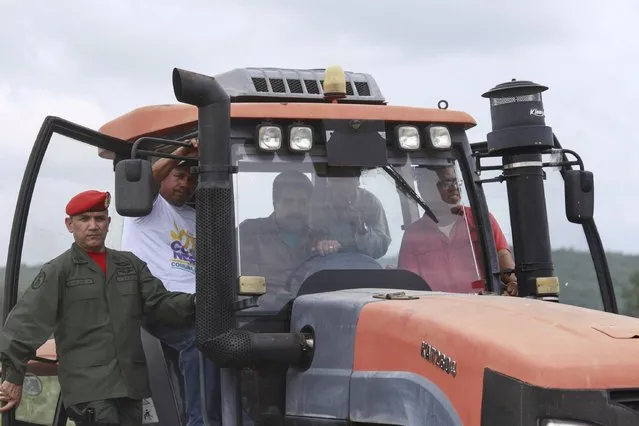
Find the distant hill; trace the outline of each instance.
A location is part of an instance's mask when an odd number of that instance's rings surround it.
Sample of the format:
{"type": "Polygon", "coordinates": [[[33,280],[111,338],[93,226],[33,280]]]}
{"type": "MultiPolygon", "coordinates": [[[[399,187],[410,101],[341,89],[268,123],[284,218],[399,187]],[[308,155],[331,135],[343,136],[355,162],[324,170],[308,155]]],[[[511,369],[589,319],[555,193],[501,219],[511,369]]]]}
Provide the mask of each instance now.
{"type": "MultiPolygon", "coordinates": [[[[562,249],[553,252],[553,260],[555,267],[555,271],[562,285],[561,290],[569,302],[584,306],[590,305],[586,301],[588,295],[600,298],[597,293],[599,289],[593,264],[589,252],[562,249]],[[576,303],[580,300],[585,303],[576,303]]],[[[630,277],[639,270],[639,255],[630,255],[613,252],[607,252],[606,256],[615,287],[615,292],[621,313],[630,314],[625,309],[625,302],[623,293],[630,289],[630,277]]],[[[601,306],[589,306],[598,309],[601,306]]]]}
{"type": "MultiPolygon", "coordinates": [[[[568,303],[595,308],[601,308],[599,290],[592,261],[588,252],[565,249],[553,251],[553,257],[556,273],[562,285],[561,290],[561,300],[568,303]]],[[[630,276],[639,270],[639,255],[628,255],[620,253],[607,253],[608,261],[615,284],[615,290],[621,313],[627,313],[623,292],[630,288],[630,276]]],[[[19,282],[20,289],[24,290],[39,271],[39,266],[24,266],[21,272],[19,282]]],[[[4,290],[5,269],[0,267],[0,283],[4,290]]],[[[0,292],[0,312],[2,308],[3,292],[0,292]]]]}

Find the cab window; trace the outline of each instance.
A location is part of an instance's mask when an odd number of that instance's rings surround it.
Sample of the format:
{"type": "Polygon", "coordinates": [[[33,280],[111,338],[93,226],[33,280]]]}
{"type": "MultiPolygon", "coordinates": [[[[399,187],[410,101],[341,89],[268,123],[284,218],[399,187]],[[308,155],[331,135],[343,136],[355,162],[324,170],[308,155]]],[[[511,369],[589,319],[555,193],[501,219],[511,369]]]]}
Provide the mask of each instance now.
{"type": "Polygon", "coordinates": [[[388,169],[380,167],[362,168],[329,166],[322,155],[278,161],[252,153],[243,146],[235,153],[238,172],[234,177],[239,268],[242,275],[257,275],[266,277],[267,294],[260,297],[258,310],[278,311],[294,298],[303,280],[319,269],[405,269],[421,277],[425,281],[424,289],[475,294],[483,272],[479,264],[479,244],[457,169],[453,166],[443,167],[448,163],[422,156],[408,161],[390,159],[389,164],[423,200],[435,214],[438,223],[434,222],[415,199],[395,179],[388,169]]]}

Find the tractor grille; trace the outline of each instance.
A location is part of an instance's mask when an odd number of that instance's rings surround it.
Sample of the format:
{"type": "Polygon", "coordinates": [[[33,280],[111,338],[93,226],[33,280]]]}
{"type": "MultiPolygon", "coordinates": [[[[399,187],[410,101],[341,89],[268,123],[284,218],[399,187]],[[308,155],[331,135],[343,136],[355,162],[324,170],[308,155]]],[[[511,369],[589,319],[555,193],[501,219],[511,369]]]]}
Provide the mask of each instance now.
{"type": "MultiPolygon", "coordinates": [[[[323,100],[324,96],[323,89],[324,69],[296,69],[274,68],[239,68],[215,76],[216,79],[233,99],[250,98],[258,98],[278,100],[287,99],[309,100],[314,99],[323,100]]],[[[365,103],[382,104],[386,102],[375,80],[368,74],[345,71],[346,89],[347,98],[344,102],[353,101],[365,103]]]]}
{"type": "MultiPolygon", "coordinates": [[[[252,81],[255,89],[258,92],[266,93],[271,92],[276,93],[311,94],[322,95],[323,80],[318,81],[306,79],[302,80],[294,79],[268,78],[258,77],[252,77],[252,81]]],[[[348,96],[371,96],[371,92],[367,82],[358,82],[346,81],[346,92],[348,96]]]]}

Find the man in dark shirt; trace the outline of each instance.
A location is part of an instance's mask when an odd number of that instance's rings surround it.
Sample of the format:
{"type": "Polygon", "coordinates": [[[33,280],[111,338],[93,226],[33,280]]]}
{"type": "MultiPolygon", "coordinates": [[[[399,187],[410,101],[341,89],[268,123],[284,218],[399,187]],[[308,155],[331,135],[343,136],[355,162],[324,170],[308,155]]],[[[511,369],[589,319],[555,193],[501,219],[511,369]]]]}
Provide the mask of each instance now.
{"type": "Polygon", "coordinates": [[[314,186],[308,177],[296,170],[280,173],[274,180],[272,194],[274,211],[268,217],[244,220],[239,226],[240,254],[241,275],[260,275],[266,278],[267,294],[260,298],[260,305],[266,309],[279,309],[291,298],[290,290],[286,286],[291,273],[306,260],[315,254],[323,255],[338,251],[339,247],[336,241],[327,240],[321,232],[314,231],[309,227],[310,203],[314,186]]]}

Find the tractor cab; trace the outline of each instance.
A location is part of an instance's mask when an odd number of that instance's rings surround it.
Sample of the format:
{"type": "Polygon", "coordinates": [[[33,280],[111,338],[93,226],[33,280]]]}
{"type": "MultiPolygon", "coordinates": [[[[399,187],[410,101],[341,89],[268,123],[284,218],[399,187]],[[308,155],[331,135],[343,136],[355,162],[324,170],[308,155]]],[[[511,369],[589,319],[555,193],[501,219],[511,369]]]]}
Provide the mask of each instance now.
{"type": "MultiPolygon", "coordinates": [[[[444,101],[436,108],[389,106],[372,76],[331,67],[325,70],[250,68],[232,70],[214,78],[177,69],[173,73],[173,89],[180,104],[145,106],[105,123],[96,131],[56,117],[47,117],[33,147],[20,189],[9,247],[3,310],[4,320],[40,265],[68,248],[71,241],[63,226],[64,205],[71,195],[89,188],[108,190],[115,194],[108,246],[119,250],[123,221],[148,214],[153,203],[152,167],[159,158],[181,159],[171,152],[197,137],[200,150],[191,171],[199,181],[192,205],[197,211],[198,234],[191,252],[177,251],[170,261],[177,267],[195,267],[198,307],[196,323],[198,344],[203,354],[222,367],[223,416],[231,424],[240,424],[240,417],[257,425],[295,415],[299,423],[332,416],[328,391],[348,388],[336,369],[332,378],[292,377],[290,371],[306,371],[311,364],[321,331],[310,327],[295,328],[302,313],[295,308],[299,298],[346,293],[324,312],[327,323],[337,321],[351,290],[372,289],[379,300],[411,298],[407,293],[502,294],[495,223],[484,197],[481,159],[504,157],[502,167],[511,198],[538,191],[535,207],[511,206],[511,221],[525,221],[534,238],[517,228],[513,250],[521,296],[557,302],[559,289],[550,257],[543,188],[539,150],[554,150],[562,155],[553,165],[563,167],[569,219],[585,227],[601,291],[602,311],[617,312],[610,276],[592,216],[592,187],[582,163],[568,161],[558,142],[542,123],[529,124],[524,134],[496,135],[483,144],[469,144],[466,131],[477,124],[469,114],[448,109],[444,101]],[[303,388],[297,396],[286,390],[289,385],[303,388]],[[507,145],[516,138],[520,146],[507,145]]],[[[167,425],[186,424],[176,355],[149,333],[142,332],[153,394],[145,404],[145,423],[167,425]]],[[[66,422],[56,382],[55,359],[33,361],[34,378],[42,382],[47,371],[54,409],[46,419],[35,421],[20,407],[15,418],[25,423],[60,424],[66,422]]],[[[518,109],[541,121],[537,97],[529,94],[519,95],[518,109]]],[[[507,131],[522,123],[504,123],[503,108],[494,117],[507,131]]],[[[505,97],[491,103],[494,108],[508,103],[505,97]]],[[[50,344],[39,353],[51,353],[50,344]]]]}
{"type": "MultiPolygon", "coordinates": [[[[464,131],[475,124],[469,115],[454,110],[389,107],[373,79],[368,74],[344,73],[344,88],[330,88],[330,71],[324,82],[324,70],[268,70],[240,69],[215,77],[232,96],[229,133],[225,143],[229,161],[223,168],[230,171],[231,200],[219,200],[221,213],[202,212],[202,198],[192,201],[199,217],[209,217],[208,226],[221,226],[217,220],[228,218],[232,234],[216,229],[212,234],[221,236],[213,245],[230,257],[227,266],[237,286],[234,306],[238,328],[254,333],[286,333],[290,330],[292,305],[299,295],[360,288],[477,293],[486,287],[484,262],[491,262],[491,256],[482,256],[479,233],[455,207],[472,205],[481,216],[481,207],[468,201],[453,141],[467,142],[464,131]],[[414,225],[416,235],[430,235],[430,244],[415,245],[405,238],[405,230],[421,218],[421,223],[414,225]],[[347,93],[335,103],[329,93],[347,93]],[[455,236],[449,244],[440,232],[455,236]],[[417,257],[430,261],[421,269],[417,257]]],[[[131,158],[117,158],[105,150],[99,155],[115,159],[115,210],[122,216],[143,216],[152,204],[149,174],[157,158],[172,157],[171,151],[192,138],[199,138],[197,108],[181,105],[145,107],[104,125],[99,131],[131,143],[131,158]]],[[[244,370],[238,376],[245,411],[252,419],[281,415],[284,411],[286,366],[273,360],[244,370]]],[[[214,252],[197,249],[196,259],[218,259],[214,252]]],[[[190,171],[200,177],[207,168],[200,163],[190,171]]],[[[201,144],[199,157],[208,148],[201,144]]],[[[198,191],[207,184],[200,182],[198,191]]]]}

